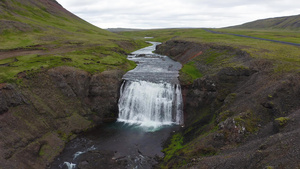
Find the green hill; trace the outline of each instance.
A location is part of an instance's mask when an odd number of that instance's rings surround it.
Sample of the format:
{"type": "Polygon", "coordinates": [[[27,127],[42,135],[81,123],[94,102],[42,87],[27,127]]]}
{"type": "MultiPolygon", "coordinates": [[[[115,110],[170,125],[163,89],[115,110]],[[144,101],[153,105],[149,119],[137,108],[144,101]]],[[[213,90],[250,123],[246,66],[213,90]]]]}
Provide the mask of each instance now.
{"type": "Polygon", "coordinates": [[[6,48],[23,46],[41,43],[48,43],[54,40],[58,41],[76,39],[76,35],[83,33],[90,34],[94,34],[106,36],[116,36],[107,31],[99,29],[99,28],[92,25],[81,19],[69,12],[54,0],[28,0],[24,1],[20,0],[5,0],[0,2],[0,33],[3,38],[4,35],[4,39],[1,38],[1,44],[6,44],[5,46],[1,45],[0,49],[6,48]],[[24,43],[19,45],[13,46],[7,45],[5,38],[9,36],[16,35],[24,34],[26,32],[25,37],[19,37],[24,43]],[[30,37],[29,37],[28,33],[31,33],[30,37]]]}
{"type": "Polygon", "coordinates": [[[257,29],[283,29],[296,30],[300,30],[300,15],[296,15],[294,16],[278,17],[274,18],[264,19],[251,22],[236,26],[230,27],[230,28],[257,29]]]}
{"type": "Polygon", "coordinates": [[[38,70],[41,68],[48,68],[65,65],[79,68],[87,71],[91,73],[100,72],[110,69],[122,69],[127,70],[132,68],[134,64],[126,59],[126,53],[132,51],[145,45],[145,42],[138,43],[129,38],[124,37],[99,28],[85,21],[66,10],[55,0],[0,0],[0,64],[1,68],[0,75],[0,83],[10,81],[14,79],[18,73],[30,70],[38,70]]]}

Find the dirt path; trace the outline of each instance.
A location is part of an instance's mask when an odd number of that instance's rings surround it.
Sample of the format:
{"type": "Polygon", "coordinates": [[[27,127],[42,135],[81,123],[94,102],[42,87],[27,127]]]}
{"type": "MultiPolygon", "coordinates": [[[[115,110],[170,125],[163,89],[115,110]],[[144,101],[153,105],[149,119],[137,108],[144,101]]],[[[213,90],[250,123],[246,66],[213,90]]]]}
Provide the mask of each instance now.
{"type": "Polygon", "coordinates": [[[0,51],[0,60],[14,57],[28,55],[35,54],[39,55],[56,54],[60,54],[70,52],[76,49],[75,47],[60,47],[58,48],[50,48],[45,50],[37,49],[19,49],[8,51],[0,51]]]}
{"type": "Polygon", "coordinates": [[[268,39],[255,37],[243,35],[228,33],[226,33],[214,31],[207,29],[202,29],[204,30],[211,33],[219,34],[223,34],[237,36],[242,37],[255,39],[269,41],[279,43],[290,45],[296,46],[300,46],[300,44],[296,43],[287,42],[275,40],[268,39]]]}

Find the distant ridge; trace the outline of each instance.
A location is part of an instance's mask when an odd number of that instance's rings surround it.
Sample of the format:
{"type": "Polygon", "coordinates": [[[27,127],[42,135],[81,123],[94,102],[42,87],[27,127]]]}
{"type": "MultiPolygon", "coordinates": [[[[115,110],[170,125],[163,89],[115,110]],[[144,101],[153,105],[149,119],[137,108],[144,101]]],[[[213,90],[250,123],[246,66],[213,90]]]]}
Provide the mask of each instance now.
{"type": "Polygon", "coordinates": [[[145,29],[140,29],[126,28],[107,28],[106,30],[108,31],[117,33],[118,32],[133,31],[141,31],[145,29]]]}
{"type": "Polygon", "coordinates": [[[279,17],[273,18],[263,19],[251,22],[246,23],[241,25],[229,27],[230,28],[234,28],[253,29],[281,29],[296,30],[300,30],[300,15],[295,15],[293,16],[279,17]]]}

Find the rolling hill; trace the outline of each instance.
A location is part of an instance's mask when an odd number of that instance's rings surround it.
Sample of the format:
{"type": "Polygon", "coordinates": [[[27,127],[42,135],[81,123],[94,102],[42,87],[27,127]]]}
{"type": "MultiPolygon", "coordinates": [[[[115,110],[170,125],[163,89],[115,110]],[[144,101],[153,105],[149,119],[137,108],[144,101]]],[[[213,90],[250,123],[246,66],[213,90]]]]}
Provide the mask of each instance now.
{"type": "Polygon", "coordinates": [[[0,62],[1,69],[0,74],[0,82],[11,82],[15,80],[18,73],[25,71],[32,70],[39,71],[41,67],[47,69],[60,66],[68,66],[75,67],[93,73],[102,72],[109,69],[120,69],[127,70],[132,68],[133,64],[126,59],[126,53],[132,51],[145,45],[146,43],[142,41],[138,42],[120,35],[115,34],[97,27],[87,22],[73,14],[64,8],[56,0],[2,0],[0,3],[0,62]],[[67,58],[68,62],[65,61],[67,58]]]}
{"type": "Polygon", "coordinates": [[[100,29],[90,24],[71,13],[64,8],[58,3],[54,0],[28,0],[24,1],[20,0],[4,0],[0,2],[0,35],[11,34],[23,33],[25,32],[40,33],[44,31],[53,31],[69,33],[76,32],[102,33],[112,35],[108,32],[100,29]]]}
{"type": "Polygon", "coordinates": [[[246,23],[241,25],[229,27],[230,28],[234,28],[253,29],[281,29],[296,30],[300,30],[300,15],[295,15],[293,16],[280,17],[265,19],[263,19],[251,22],[246,23]]]}

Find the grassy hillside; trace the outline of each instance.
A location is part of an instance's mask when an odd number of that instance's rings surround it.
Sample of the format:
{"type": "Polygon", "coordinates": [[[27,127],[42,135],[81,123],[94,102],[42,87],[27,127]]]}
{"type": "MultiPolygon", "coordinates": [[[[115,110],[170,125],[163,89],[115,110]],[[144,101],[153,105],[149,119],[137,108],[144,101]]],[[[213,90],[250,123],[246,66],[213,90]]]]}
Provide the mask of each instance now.
{"type": "Polygon", "coordinates": [[[300,30],[277,30],[259,29],[214,29],[217,31],[226,33],[230,33],[235,34],[244,35],[261,38],[269,39],[273,40],[277,40],[294,43],[299,43],[300,45],[300,30]]]}
{"type": "MultiPolygon", "coordinates": [[[[214,44],[222,46],[230,46],[234,48],[240,49],[250,54],[251,57],[259,59],[266,59],[270,60],[273,64],[273,68],[274,72],[279,72],[300,71],[300,57],[299,59],[300,48],[298,47],[292,46],[271,42],[254,39],[252,39],[223,34],[215,34],[207,32],[201,29],[166,29],[162,30],[154,30],[131,32],[122,32],[119,34],[137,39],[143,39],[143,37],[148,36],[155,37],[150,40],[164,42],[171,39],[174,40],[180,40],[208,44],[214,44]]],[[[293,34],[293,31],[264,31],[251,31],[254,33],[259,34],[259,36],[276,40],[289,41],[298,43],[300,42],[300,38],[297,34],[293,34]]],[[[228,58],[223,58],[222,62],[220,62],[220,57],[224,56],[224,54],[220,54],[216,51],[211,51],[207,56],[210,64],[218,66],[216,65],[239,67],[239,63],[233,63],[228,61],[228,58]]],[[[197,57],[192,59],[188,62],[186,66],[195,66],[202,60],[197,57]]],[[[189,68],[190,72],[185,69],[181,73],[186,73],[193,77],[197,69],[193,69],[189,68]]],[[[235,32],[235,29],[218,29],[218,31],[235,32]]],[[[242,32],[237,32],[242,34],[242,32]]],[[[207,54],[203,54],[202,56],[207,54]]]]}
{"type": "Polygon", "coordinates": [[[300,30],[300,15],[294,15],[296,16],[291,16],[272,18],[259,20],[251,22],[236,26],[230,27],[231,28],[256,29],[283,29],[296,30],[300,30]]]}
{"type": "Polygon", "coordinates": [[[64,65],[76,67],[86,70],[92,73],[97,72],[101,72],[108,69],[122,69],[126,70],[134,67],[134,64],[126,59],[126,53],[146,45],[143,41],[137,42],[130,39],[99,28],[86,22],[69,12],[54,0],[29,0],[25,1],[19,0],[4,0],[0,2],[0,54],[0,82],[15,81],[16,75],[20,72],[31,70],[38,70],[41,68],[49,68],[64,65]]]}

